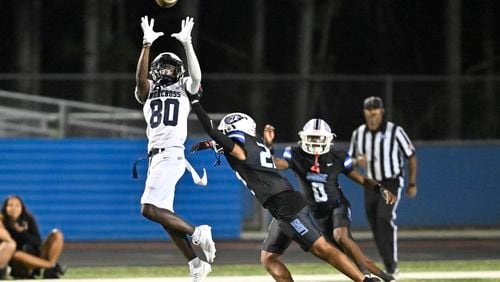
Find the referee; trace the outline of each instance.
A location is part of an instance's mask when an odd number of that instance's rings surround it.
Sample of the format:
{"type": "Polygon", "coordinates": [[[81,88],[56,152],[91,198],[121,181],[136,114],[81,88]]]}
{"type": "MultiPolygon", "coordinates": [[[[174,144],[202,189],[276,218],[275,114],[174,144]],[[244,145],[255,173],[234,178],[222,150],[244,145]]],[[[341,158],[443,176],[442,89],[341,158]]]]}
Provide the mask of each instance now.
{"type": "Polygon", "coordinates": [[[365,99],[363,104],[364,110],[365,123],[357,128],[352,135],[349,152],[356,165],[364,168],[368,178],[376,180],[384,187],[392,192],[398,199],[394,205],[387,205],[380,195],[366,188],[364,192],[365,204],[365,212],[373,234],[377,248],[382,258],[387,272],[397,276],[397,240],[396,211],[404,184],[404,159],[408,159],[408,183],[405,194],[410,198],[415,197],[417,192],[416,180],[417,168],[417,162],[414,146],[402,127],[384,119],[384,108],[381,98],[373,96],[365,99]]]}

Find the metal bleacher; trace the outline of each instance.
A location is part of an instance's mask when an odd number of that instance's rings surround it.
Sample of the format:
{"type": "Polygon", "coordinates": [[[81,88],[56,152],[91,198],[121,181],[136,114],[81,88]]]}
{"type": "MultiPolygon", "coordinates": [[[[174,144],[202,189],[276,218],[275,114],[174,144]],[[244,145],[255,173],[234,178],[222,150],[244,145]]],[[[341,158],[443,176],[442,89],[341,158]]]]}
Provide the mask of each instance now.
{"type": "Polygon", "coordinates": [[[104,137],[143,137],[145,132],[143,117],[140,111],[123,108],[106,106],[67,100],[44,97],[9,91],[0,90],[0,136],[7,137],[41,137],[58,138],[83,136],[104,137]]]}

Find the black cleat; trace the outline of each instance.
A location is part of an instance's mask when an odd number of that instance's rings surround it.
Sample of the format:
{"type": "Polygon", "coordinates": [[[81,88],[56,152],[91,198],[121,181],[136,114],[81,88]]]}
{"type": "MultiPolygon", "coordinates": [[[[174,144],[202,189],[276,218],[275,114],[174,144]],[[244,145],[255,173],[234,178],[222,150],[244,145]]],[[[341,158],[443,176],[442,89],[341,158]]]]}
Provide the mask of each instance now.
{"type": "Polygon", "coordinates": [[[43,278],[50,279],[56,279],[61,277],[66,272],[67,266],[65,265],[61,265],[58,263],[56,263],[54,267],[45,270],[43,274],[43,278]]]}
{"type": "Polygon", "coordinates": [[[378,278],[374,277],[364,277],[366,278],[362,281],[365,282],[379,282],[382,281],[378,278]]]}
{"type": "Polygon", "coordinates": [[[10,266],[7,265],[7,266],[0,268],[0,280],[4,280],[8,279],[8,277],[10,274],[11,270],[10,266]]]}

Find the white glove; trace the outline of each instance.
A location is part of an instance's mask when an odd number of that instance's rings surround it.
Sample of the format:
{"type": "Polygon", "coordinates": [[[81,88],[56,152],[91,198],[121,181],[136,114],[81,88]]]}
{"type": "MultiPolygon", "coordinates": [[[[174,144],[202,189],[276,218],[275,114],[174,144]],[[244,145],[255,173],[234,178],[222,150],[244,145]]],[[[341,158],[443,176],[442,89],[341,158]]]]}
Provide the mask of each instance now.
{"type": "Polygon", "coordinates": [[[152,44],[156,39],[165,34],[162,32],[157,32],[153,31],[154,23],[154,19],[152,18],[149,24],[148,17],[148,16],[145,16],[141,18],[141,27],[143,31],[143,44],[152,44]]]}
{"type": "Polygon", "coordinates": [[[171,37],[174,37],[184,45],[189,44],[191,44],[191,33],[194,23],[193,18],[189,17],[186,17],[186,19],[182,20],[181,26],[181,30],[179,33],[175,33],[171,34],[171,37]]]}

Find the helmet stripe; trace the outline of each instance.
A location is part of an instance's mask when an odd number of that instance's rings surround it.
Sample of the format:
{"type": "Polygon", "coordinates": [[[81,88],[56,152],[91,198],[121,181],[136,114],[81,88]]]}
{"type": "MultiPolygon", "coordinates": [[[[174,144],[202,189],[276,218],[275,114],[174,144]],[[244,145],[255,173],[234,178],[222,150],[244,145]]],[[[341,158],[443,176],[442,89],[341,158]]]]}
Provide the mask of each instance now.
{"type": "Polygon", "coordinates": [[[316,130],[320,130],[320,119],[315,119],[314,128],[316,130]]]}

